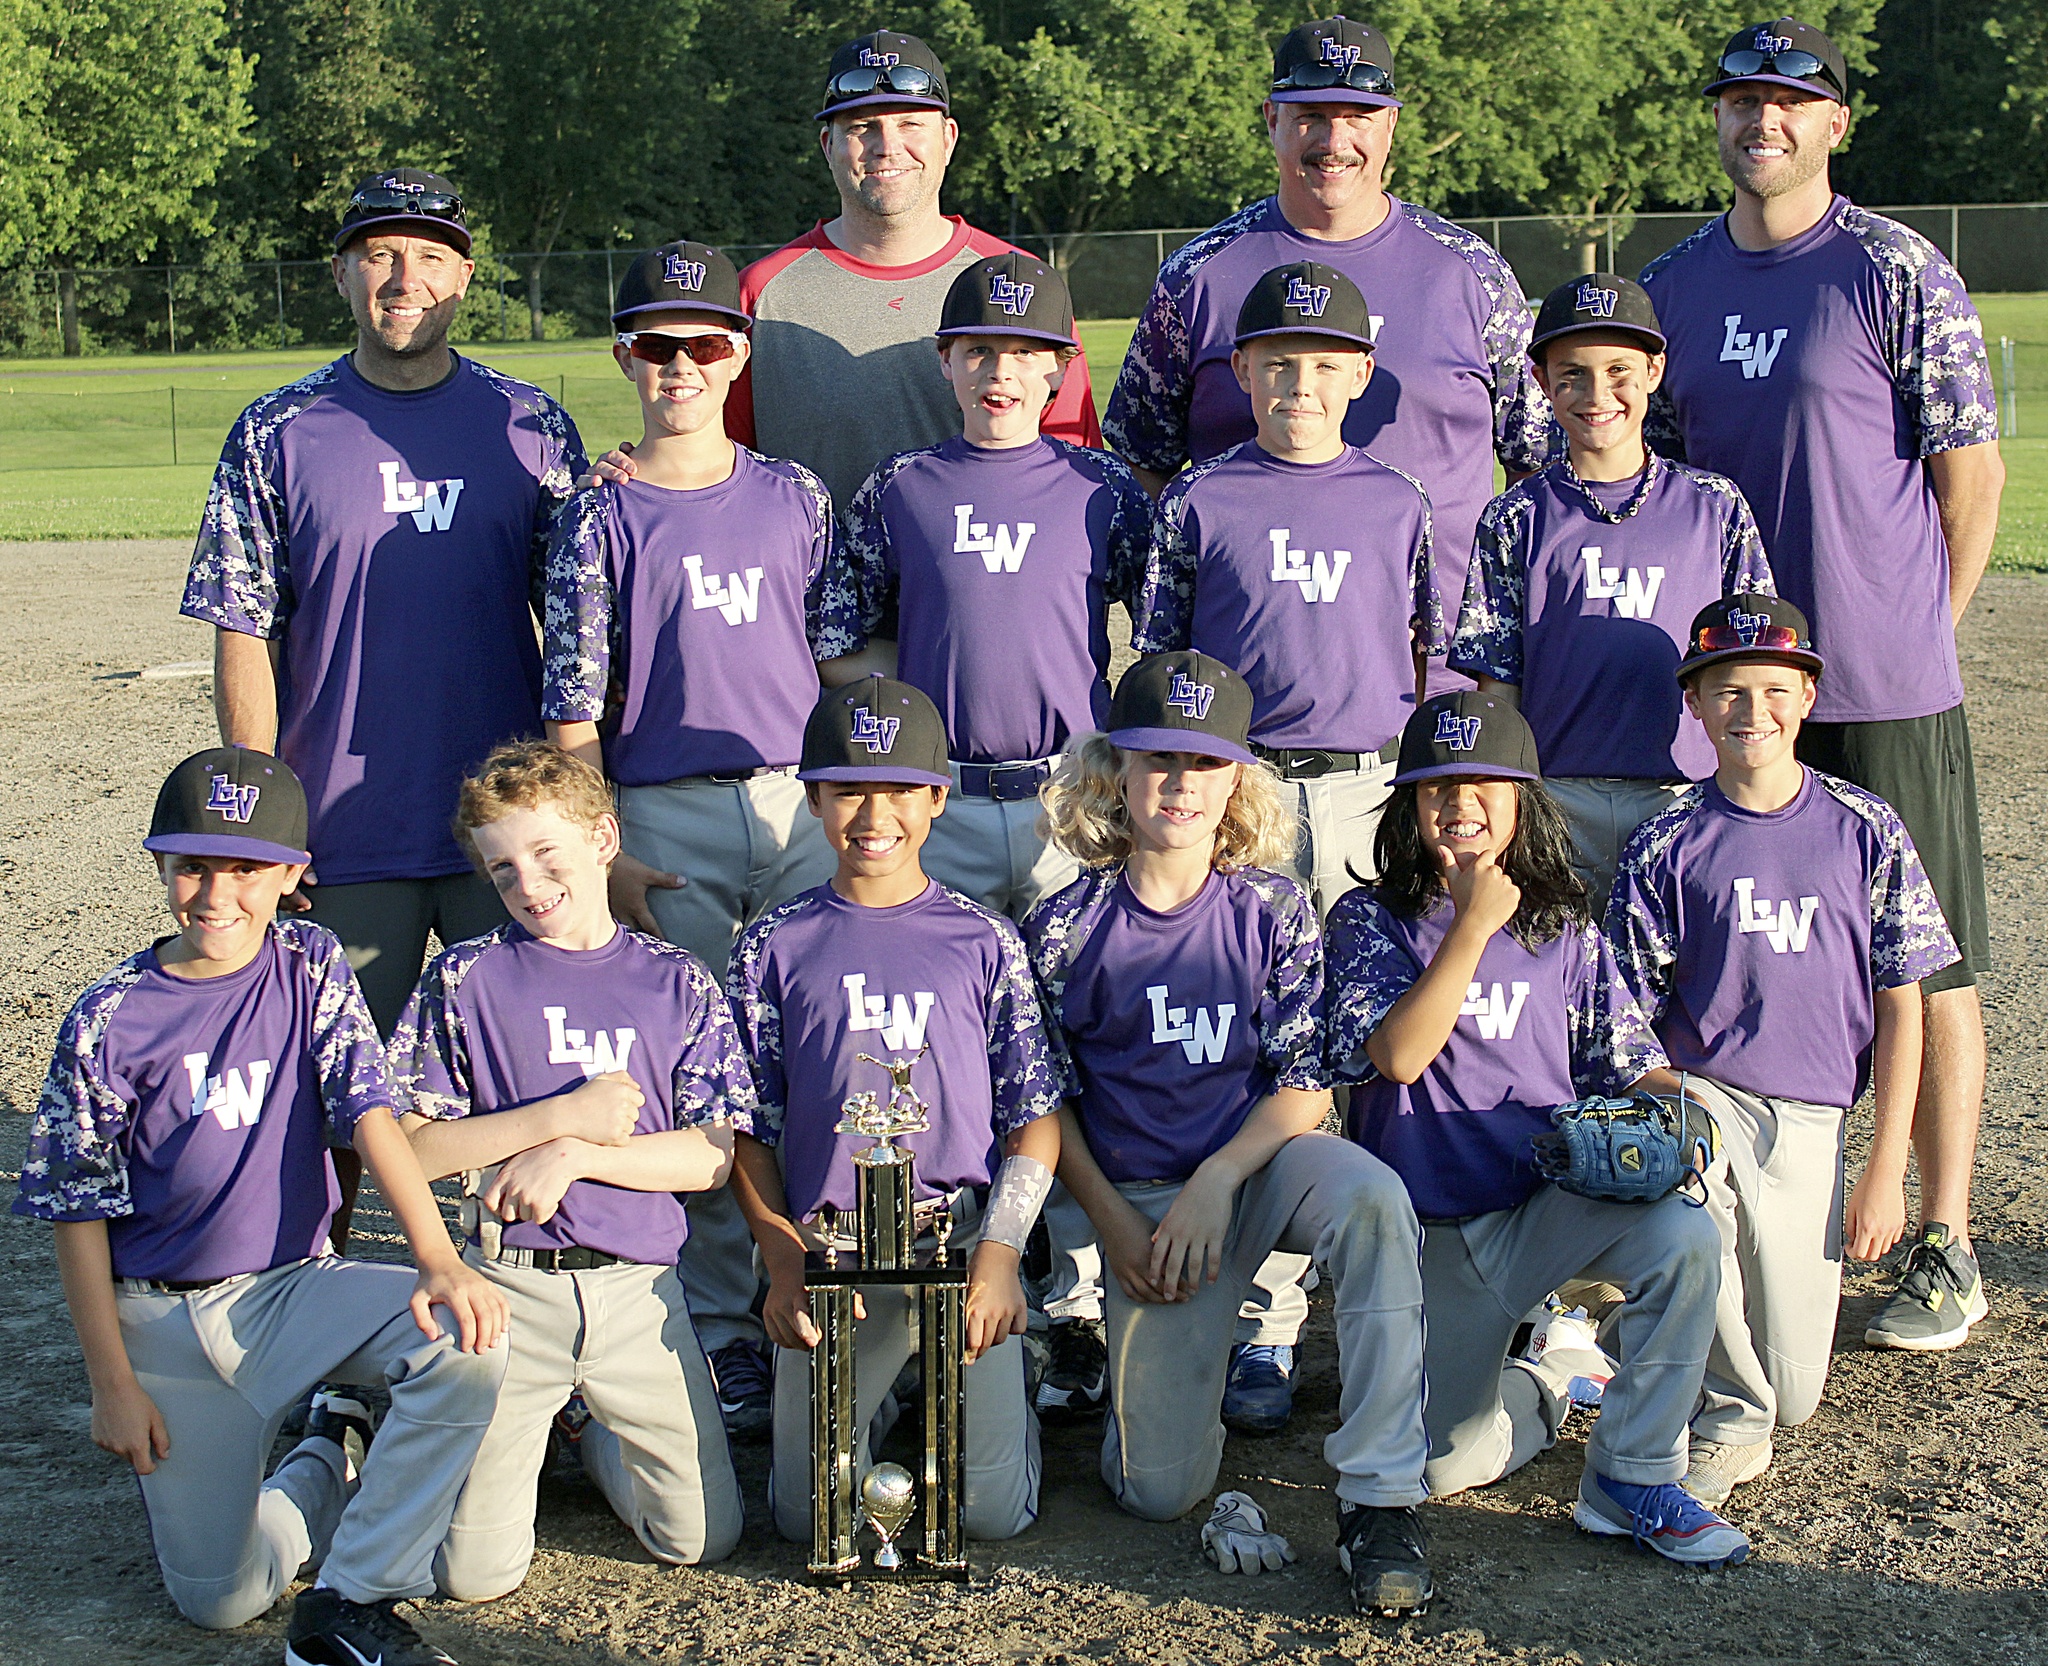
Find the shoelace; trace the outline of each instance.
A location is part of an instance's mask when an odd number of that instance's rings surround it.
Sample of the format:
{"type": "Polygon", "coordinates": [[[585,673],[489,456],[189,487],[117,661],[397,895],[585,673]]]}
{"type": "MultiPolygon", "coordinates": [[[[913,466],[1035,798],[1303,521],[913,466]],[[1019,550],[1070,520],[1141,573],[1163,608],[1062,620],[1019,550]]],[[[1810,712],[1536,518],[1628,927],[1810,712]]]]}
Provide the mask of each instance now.
{"type": "Polygon", "coordinates": [[[343,1614],[368,1630],[382,1641],[411,1647],[423,1641],[415,1627],[396,1611],[399,1599],[390,1599],[374,1604],[360,1604],[343,1598],[343,1614]]]}
{"type": "Polygon", "coordinates": [[[1657,1532],[1667,1529],[1685,1536],[1717,1518],[1679,1485],[1666,1483],[1647,1490],[1631,1511],[1632,1536],[1635,1542],[1645,1545],[1657,1532]]]}
{"type": "Polygon", "coordinates": [[[1924,1303],[1932,1293],[1933,1283],[1937,1275],[1945,1275],[1952,1287],[1961,1290],[1963,1282],[1945,1247],[1923,1240],[1911,1246],[1907,1255],[1900,1288],[1914,1300],[1924,1303]]]}
{"type": "Polygon", "coordinates": [[[1347,1542],[1354,1557],[1385,1560],[1388,1548],[1398,1549],[1405,1556],[1420,1560],[1426,1554],[1427,1534],[1415,1512],[1367,1508],[1353,1521],[1343,1524],[1353,1530],[1345,1534],[1340,1526],[1340,1542],[1347,1542]]]}
{"type": "Polygon", "coordinates": [[[1098,1369],[1102,1344],[1077,1324],[1063,1324],[1052,1328],[1050,1347],[1050,1370],[1083,1370],[1091,1373],[1098,1369]]]}
{"type": "Polygon", "coordinates": [[[728,1399],[736,1400],[771,1390],[772,1380],[757,1351],[741,1342],[720,1351],[714,1369],[720,1394],[728,1399]]]}
{"type": "Polygon", "coordinates": [[[1251,1374],[1255,1371],[1270,1372],[1282,1378],[1291,1376],[1291,1358],[1282,1358],[1287,1351],[1281,1345],[1247,1344],[1239,1354],[1236,1366],[1237,1374],[1241,1377],[1251,1374]]]}

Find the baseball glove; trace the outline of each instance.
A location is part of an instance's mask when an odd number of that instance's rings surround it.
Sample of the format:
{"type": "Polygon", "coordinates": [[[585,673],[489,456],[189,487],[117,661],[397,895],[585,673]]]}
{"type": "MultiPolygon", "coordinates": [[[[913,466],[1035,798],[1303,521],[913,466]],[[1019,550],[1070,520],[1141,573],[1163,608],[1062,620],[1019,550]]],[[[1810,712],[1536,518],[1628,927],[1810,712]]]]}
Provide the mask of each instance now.
{"type": "Polygon", "coordinates": [[[1558,1108],[1550,1116],[1555,1130],[1533,1137],[1535,1167],[1544,1178],[1565,1191],[1599,1200],[1643,1204],[1654,1203],[1677,1190],[1695,1207],[1705,1204],[1705,1175],[1718,1153],[1718,1129],[1710,1113],[1691,1097],[1638,1091],[1627,1098],[1590,1097],[1558,1108]]]}

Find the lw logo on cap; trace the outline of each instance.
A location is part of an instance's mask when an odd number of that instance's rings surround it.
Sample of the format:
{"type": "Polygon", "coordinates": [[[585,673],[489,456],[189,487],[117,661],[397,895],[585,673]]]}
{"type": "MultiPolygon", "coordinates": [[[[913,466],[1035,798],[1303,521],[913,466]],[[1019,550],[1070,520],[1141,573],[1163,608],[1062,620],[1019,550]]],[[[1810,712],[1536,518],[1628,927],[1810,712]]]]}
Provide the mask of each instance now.
{"type": "Polygon", "coordinates": [[[211,794],[205,806],[205,810],[219,814],[227,821],[244,824],[249,821],[260,796],[261,788],[253,784],[237,787],[226,774],[213,774],[211,778],[211,794]]]}
{"type": "Polygon", "coordinates": [[[1326,37],[1320,43],[1320,61],[1349,69],[1357,63],[1361,55],[1361,49],[1358,45],[1346,44],[1336,39],[1326,37]]]}
{"type": "Polygon", "coordinates": [[[863,745],[870,753],[885,754],[891,751],[900,729],[901,717],[892,716],[876,719],[865,706],[854,708],[850,740],[854,744],[863,745]]]}
{"type": "Polygon", "coordinates": [[[1754,51],[1774,56],[1791,50],[1794,44],[1791,38],[1773,34],[1769,25],[1758,27],[1753,43],[1754,51]]]}
{"type": "Polygon", "coordinates": [[[879,51],[868,47],[861,47],[858,59],[859,67],[882,68],[896,67],[900,62],[900,55],[894,52],[879,51]]]}
{"type": "Polygon", "coordinates": [[[701,291],[706,275],[706,263],[691,261],[679,252],[669,252],[664,259],[664,280],[688,291],[701,291]]]}
{"type": "Polygon", "coordinates": [[[1331,286],[1311,285],[1298,277],[1290,277],[1283,304],[1287,309],[1299,311],[1308,317],[1321,318],[1332,293],[1331,286]]]}
{"type": "Polygon", "coordinates": [[[1439,712],[1438,724],[1433,739],[1435,743],[1446,745],[1453,751],[1471,751],[1475,746],[1483,721],[1478,716],[1462,717],[1447,709],[1439,712]]]}
{"type": "Polygon", "coordinates": [[[1032,284],[1017,284],[1002,272],[992,275],[989,293],[989,303],[1012,316],[1024,316],[1036,287],[1032,284]]]}
{"type": "Polygon", "coordinates": [[[1213,685],[1195,682],[1183,672],[1177,670],[1171,673],[1166,704],[1180,711],[1191,720],[1200,721],[1206,718],[1215,694],[1213,685]]]}
{"type": "Polygon", "coordinates": [[[1731,611],[1728,617],[1728,624],[1742,640],[1745,646],[1754,647],[1761,632],[1771,621],[1767,615],[1738,611],[1731,611]]]}
{"type": "Polygon", "coordinates": [[[1615,315],[1619,297],[1617,290],[1582,282],[1576,293],[1576,310],[1589,316],[1602,319],[1612,319],[1615,315]]]}

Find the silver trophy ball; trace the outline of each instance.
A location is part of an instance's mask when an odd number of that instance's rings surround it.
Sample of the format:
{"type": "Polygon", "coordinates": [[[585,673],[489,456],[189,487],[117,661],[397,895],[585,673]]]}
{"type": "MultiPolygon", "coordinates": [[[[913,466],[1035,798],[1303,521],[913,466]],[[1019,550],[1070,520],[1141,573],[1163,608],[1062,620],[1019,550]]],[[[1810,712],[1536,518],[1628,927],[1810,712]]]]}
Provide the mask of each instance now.
{"type": "Polygon", "coordinates": [[[895,1569],[903,1564],[893,1542],[916,1509],[916,1489],[911,1473],[896,1463],[881,1463],[870,1469],[861,1483],[861,1496],[864,1514],[881,1542],[874,1561],[878,1568],[895,1569]]]}

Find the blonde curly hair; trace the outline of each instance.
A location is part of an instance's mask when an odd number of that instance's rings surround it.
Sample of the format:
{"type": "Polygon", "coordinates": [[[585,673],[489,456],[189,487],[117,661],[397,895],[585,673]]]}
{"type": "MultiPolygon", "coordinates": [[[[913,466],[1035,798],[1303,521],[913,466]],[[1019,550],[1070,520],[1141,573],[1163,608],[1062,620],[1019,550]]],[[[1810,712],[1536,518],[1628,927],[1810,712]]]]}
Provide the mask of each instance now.
{"type": "Polygon", "coordinates": [[[594,829],[604,816],[615,814],[611,790],[600,770],[545,740],[531,739],[504,743],[493,749],[473,775],[462,782],[452,831],[474,862],[479,860],[471,832],[520,809],[551,808],[576,825],[594,829]]]}
{"type": "MultiPolygon", "coordinates": [[[[1123,863],[1135,846],[1122,784],[1130,754],[1096,731],[1071,739],[1048,782],[1041,789],[1038,831],[1086,867],[1097,868],[1123,863]]],[[[1221,869],[1272,868],[1291,862],[1298,846],[1297,820],[1282,798],[1279,776],[1264,762],[1239,766],[1239,778],[1217,832],[1211,866],[1221,869]]]]}

